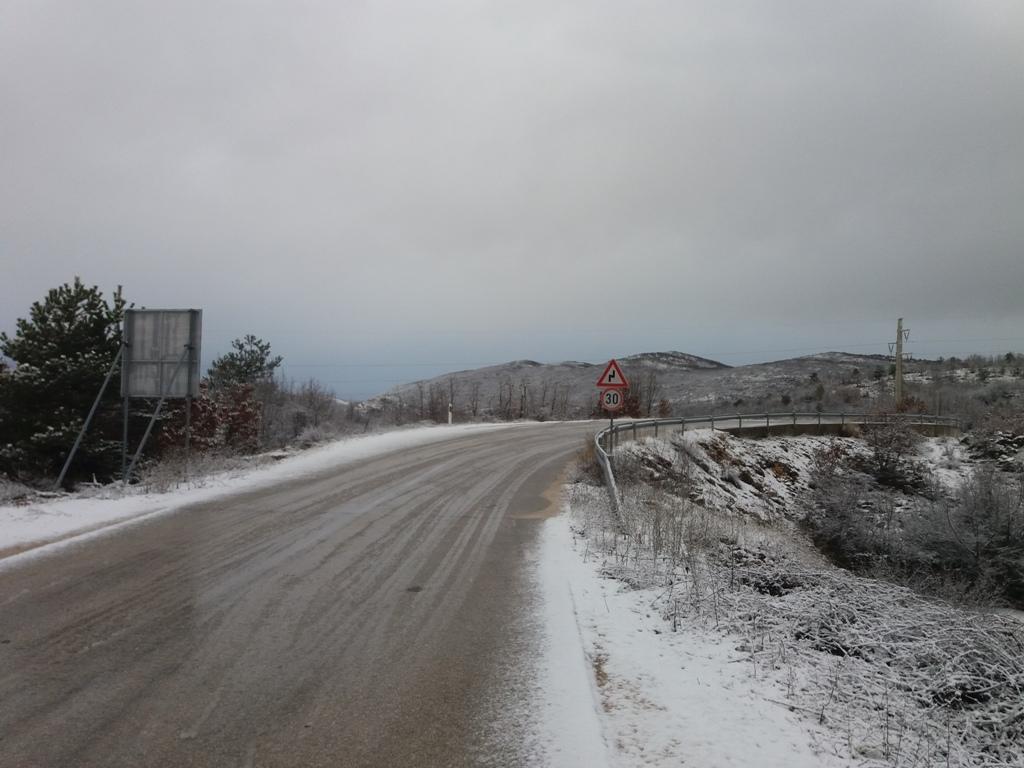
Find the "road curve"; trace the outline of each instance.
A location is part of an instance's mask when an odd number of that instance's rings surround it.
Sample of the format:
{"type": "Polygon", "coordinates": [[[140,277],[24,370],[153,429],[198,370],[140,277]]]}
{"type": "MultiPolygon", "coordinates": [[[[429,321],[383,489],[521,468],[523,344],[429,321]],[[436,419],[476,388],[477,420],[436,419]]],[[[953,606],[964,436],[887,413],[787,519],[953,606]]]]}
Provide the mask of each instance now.
{"type": "Polygon", "coordinates": [[[0,766],[445,766],[545,764],[544,745],[537,742],[537,598],[526,564],[559,474],[597,424],[520,426],[456,438],[359,462],[274,487],[180,510],[0,572],[0,766]]]}

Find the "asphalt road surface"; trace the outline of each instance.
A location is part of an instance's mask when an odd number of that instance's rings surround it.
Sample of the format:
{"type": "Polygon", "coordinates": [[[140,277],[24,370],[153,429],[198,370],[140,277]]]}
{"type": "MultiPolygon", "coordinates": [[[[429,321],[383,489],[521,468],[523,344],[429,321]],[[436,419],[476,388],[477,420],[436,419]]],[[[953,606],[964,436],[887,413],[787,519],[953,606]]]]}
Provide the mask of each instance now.
{"type": "Polygon", "coordinates": [[[501,766],[545,764],[544,747],[537,740],[539,597],[528,567],[541,519],[552,512],[560,474],[598,424],[544,424],[472,434],[363,461],[268,489],[195,505],[0,571],[0,767],[57,766],[501,766]]]}

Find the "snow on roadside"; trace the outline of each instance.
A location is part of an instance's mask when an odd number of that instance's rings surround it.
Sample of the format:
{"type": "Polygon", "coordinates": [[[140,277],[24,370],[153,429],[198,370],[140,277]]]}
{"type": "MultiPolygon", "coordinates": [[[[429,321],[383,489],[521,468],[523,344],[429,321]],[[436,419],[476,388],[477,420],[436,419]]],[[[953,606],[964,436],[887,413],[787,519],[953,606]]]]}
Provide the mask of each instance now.
{"type": "MultiPolygon", "coordinates": [[[[785,697],[773,682],[757,677],[747,658],[720,636],[695,627],[676,633],[651,605],[660,589],[627,589],[621,582],[601,577],[596,555],[590,554],[586,539],[574,537],[567,513],[545,522],[542,573],[545,592],[549,597],[549,621],[556,625],[562,638],[552,654],[553,686],[561,676],[577,675],[579,663],[568,657],[572,645],[581,643],[608,751],[607,764],[620,767],[697,765],[712,766],[785,766],[789,768],[848,765],[814,742],[812,732],[780,701],[785,697]],[[575,631],[566,628],[564,615],[552,616],[552,610],[564,614],[570,606],[575,617],[575,631]]],[[[569,764],[596,765],[601,763],[583,761],[569,764]]]]}
{"type": "Polygon", "coordinates": [[[419,427],[345,439],[307,450],[269,466],[257,467],[200,478],[193,484],[164,493],[152,493],[139,488],[120,489],[117,485],[109,487],[96,496],[65,498],[27,504],[0,506],[0,565],[5,566],[49,551],[85,536],[108,532],[111,526],[133,522],[175,510],[189,504],[213,500],[242,490],[249,491],[402,449],[424,445],[468,434],[507,428],[515,425],[497,424],[468,424],[453,426],[419,427]]]}
{"type": "MultiPolygon", "coordinates": [[[[848,451],[867,451],[842,438],[795,437],[782,441],[694,433],[668,442],[653,440],[621,447],[615,456],[623,498],[619,518],[612,518],[604,488],[585,473],[567,487],[573,524],[586,536],[564,541],[593,561],[589,578],[609,577],[596,582],[587,649],[604,693],[610,690],[617,696],[603,706],[616,733],[606,737],[626,756],[621,765],[660,764],[657,760],[644,762],[652,747],[671,752],[673,743],[656,737],[677,691],[702,692],[676,670],[699,663],[716,682],[706,710],[714,714],[719,689],[728,688],[797,713],[821,765],[1021,765],[1024,671],[1020,654],[1024,637],[1012,618],[962,608],[913,594],[908,588],[859,576],[828,565],[795,528],[798,496],[809,488],[812,451],[838,442],[848,451]],[[754,683],[727,674],[746,666],[754,683]],[[636,661],[660,652],[662,659],[656,666],[636,661]],[[635,730],[637,749],[630,753],[628,735],[635,730]],[[660,557],[651,553],[657,536],[660,557]]],[[[947,471],[937,482],[950,494],[977,466],[958,442],[939,438],[924,441],[914,459],[947,471]]],[[[678,753],[709,765],[734,765],[734,752],[678,753]]],[[[799,751],[773,763],[773,750],[758,748],[756,764],[798,764],[799,751]]],[[[689,731],[699,731],[700,721],[687,714],[689,731]]],[[[680,721],[664,731],[686,732],[680,721]]],[[[742,717],[739,738],[746,738],[742,717]]],[[[911,498],[891,491],[900,501],[911,498]]]]}
{"type": "Polygon", "coordinates": [[[581,633],[577,599],[582,593],[584,610],[589,607],[584,594],[572,576],[575,554],[570,548],[559,518],[545,520],[542,532],[537,572],[544,605],[545,647],[541,665],[544,695],[541,721],[546,729],[547,757],[550,765],[562,768],[606,768],[610,765],[598,715],[599,692],[587,658],[587,640],[581,633]]]}

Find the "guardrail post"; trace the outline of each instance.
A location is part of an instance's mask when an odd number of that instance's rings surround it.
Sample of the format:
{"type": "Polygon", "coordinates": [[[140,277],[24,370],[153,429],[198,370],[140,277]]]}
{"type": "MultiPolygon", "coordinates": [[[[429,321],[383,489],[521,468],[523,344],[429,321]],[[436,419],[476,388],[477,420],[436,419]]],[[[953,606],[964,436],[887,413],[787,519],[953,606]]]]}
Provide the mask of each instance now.
{"type": "Polygon", "coordinates": [[[792,423],[794,427],[796,426],[797,422],[797,415],[795,411],[792,414],[792,423]]]}
{"type": "Polygon", "coordinates": [[[632,424],[632,438],[634,442],[635,442],[637,438],[636,435],[636,424],[635,420],[632,424]]]}
{"type": "Polygon", "coordinates": [[[681,427],[680,432],[685,432],[685,427],[686,421],[685,417],[681,417],[680,426],[681,427]]]}
{"type": "Polygon", "coordinates": [[[654,434],[655,438],[657,438],[659,434],[659,425],[657,419],[654,423],[654,434]]]}
{"type": "Polygon", "coordinates": [[[766,432],[770,432],[770,414],[766,413],[765,415],[766,421],[766,432]]]}
{"type": "Polygon", "coordinates": [[[711,427],[712,430],[716,429],[715,428],[715,422],[714,415],[712,415],[710,419],[711,427]]]}
{"type": "MultiPolygon", "coordinates": [[[[618,525],[622,528],[622,521],[617,488],[614,477],[611,458],[604,449],[601,444],[602,440],[600,438],[595,441],[596,445],[596,457],[598,462],[602,467],[612,511],[618,525]]],[[[603,433],[609,437],[604,441],[608,443],[613,434],[612,428],[603,433]]]]}
{"type": "Polygon", "coordinates": [[[738,414],[737,413],[738,424],[738,428],[742,430],[742,415],[738,414]]]}

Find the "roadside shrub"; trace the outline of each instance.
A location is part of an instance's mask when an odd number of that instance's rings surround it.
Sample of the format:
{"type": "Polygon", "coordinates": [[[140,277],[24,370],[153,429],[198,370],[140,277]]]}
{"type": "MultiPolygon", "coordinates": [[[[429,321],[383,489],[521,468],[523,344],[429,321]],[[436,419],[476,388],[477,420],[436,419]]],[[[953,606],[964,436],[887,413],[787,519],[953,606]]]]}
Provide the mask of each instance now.
{"type": "Polygon", "coordinates": [[[870,455],[866,465],[866,471],[874,477],[880,484],[902,490],[920,490],[924,485],[923,469],[912,458],[922,437],[902,419],[894,419],[883,424],[870,426],[863,430],[863,436],[870,449],[870,455]]]}
{"type": "Polygon", "coordinates": [[[205,485],[211,476],[222,473],[248,469],[259,464],[266,459],[213,452],[193,453],[187,459],[183,450],[179,448],[170,450],[157,460],[151,460],[144,463],[138,473],[138,485],[148,492],[163,493],[186,485],[199,487],[205,485]]]}
{"type": "Polygon", "coordinates": [[[33,493],[32,489],[28,486],[18,482],[10,480],[0,475],[0,504],[8,504],[29,496],[33,493]]]}
{"type": "MultiPolygon", "coordinates": [[[[1020,475],[999,470],[994,462],[984,462],[952,497],[923,499],[923,503],[909,505],[891,488],[896,471],[906,481],[906,470],[899,469],[900,462],[884,455],[880,463],[887,471],[878,475],[878,459],[873,455],[863,462],[844,454],[837,444],[822,449],[812,464],[810,494],[803,522],[816,546],[838,565],[866,574],[903,583],[933,594],[972,603],[1006,602],[1024,607],[1024,489],[1020,475]],[[882,485],[882,477],[888,480],[889,489],[882,485]]],[[[893,450],[891,440],[882,440],[883,453],[893,450]]],[[[905,481],[902,490],[914,490],[905,481]]]]}
{"type": "Polygon", "coordinates": [[[320,426],[307,426],[300,434],[295,441],[298,446],[303,448],[307,448],[330,439],[333,435],[332,432],[320,426]]]}
{"type": "Polygon", "coordinates": [[[613,460],[613,467],[616,481],[620,488],[637,485],[643,482],[645,474],[643,465],[636,452],[627,449],[616,451],[613,460]]]}
{"type": "Polygon", "coordinates": [[[593,438],[588,436],[584,440],[583,444],[576,455],[573,465],[572,482],[584,482],[594,485],[599,485],[604,483],[603,473],[598,461],[593,438]]]}
{"type": "Polygon", "coordinates": [[[1024,605],[1024,491],[1019,480],[998,470],[990,463],[979,468],[962,488],[955,508],[949,518],[951,533],[957,544],[957,559],[954,565],[961,568],[972,587],[987,591],[999,592],[1016,605],[1024,605]]]}

